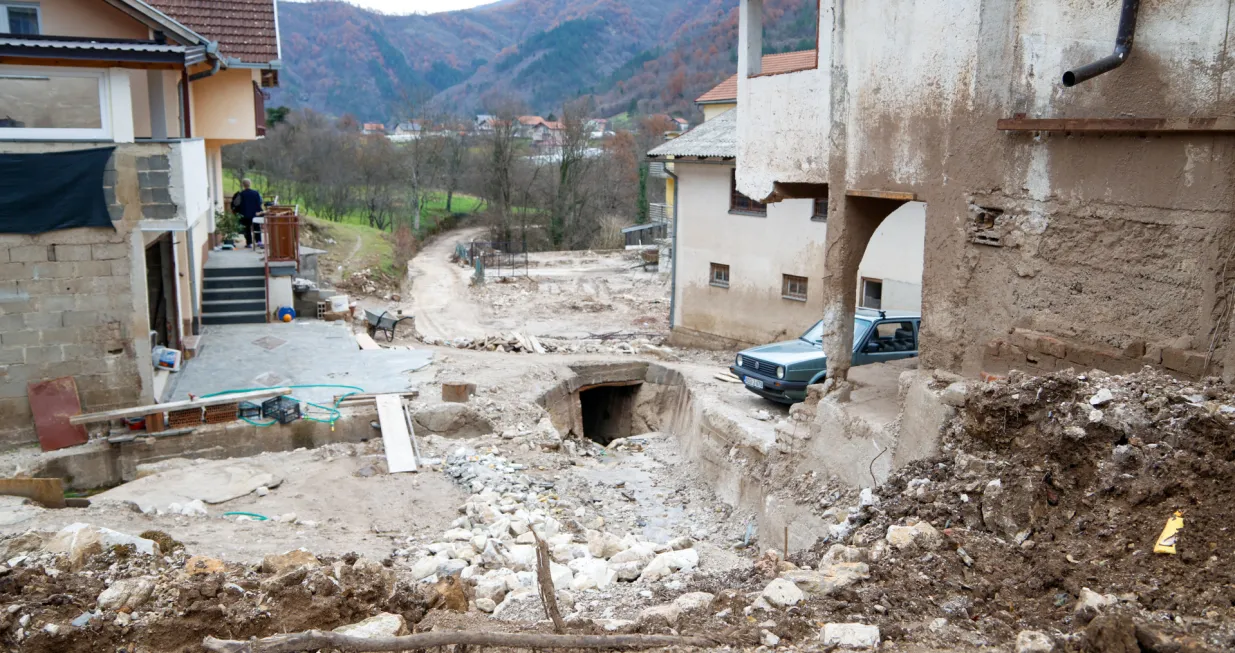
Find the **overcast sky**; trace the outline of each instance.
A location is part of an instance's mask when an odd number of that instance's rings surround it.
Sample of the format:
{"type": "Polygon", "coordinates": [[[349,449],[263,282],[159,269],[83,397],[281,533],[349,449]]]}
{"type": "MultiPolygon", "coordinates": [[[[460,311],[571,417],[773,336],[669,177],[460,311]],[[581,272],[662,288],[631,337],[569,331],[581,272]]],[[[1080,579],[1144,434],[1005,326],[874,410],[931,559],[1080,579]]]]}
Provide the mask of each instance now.
{"type": "Polygon", "coordinates": [[[495,0],[347,0],[352,4],[390,14],[431,13],[463,9],[492,2],[495,0]]]}

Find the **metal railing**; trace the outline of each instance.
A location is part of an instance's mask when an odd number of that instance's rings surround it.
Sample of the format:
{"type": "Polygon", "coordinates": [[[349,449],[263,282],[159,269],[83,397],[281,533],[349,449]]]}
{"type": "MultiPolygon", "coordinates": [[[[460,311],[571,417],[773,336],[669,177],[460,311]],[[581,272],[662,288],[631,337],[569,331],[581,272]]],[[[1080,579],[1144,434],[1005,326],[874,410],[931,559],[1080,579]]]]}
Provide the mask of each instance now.
{"type": "Polygon", "coordinates": [[[529,264],[528,254],[524,245],[507,242],[496,242],[475,241],[468,243],[456,243],[456,257],[474,268],[477,282],[483,283],[487,276],[507,277],[520,275],[527,276],[529,264]]]}
{"type": "Polygon", "coordinates": [[[663,203],[653,203],[649,205],[649,221],[654,223],[657,222],[661,222],[668,223],[670,218],[671,213],[667,204],[663,203]]]}

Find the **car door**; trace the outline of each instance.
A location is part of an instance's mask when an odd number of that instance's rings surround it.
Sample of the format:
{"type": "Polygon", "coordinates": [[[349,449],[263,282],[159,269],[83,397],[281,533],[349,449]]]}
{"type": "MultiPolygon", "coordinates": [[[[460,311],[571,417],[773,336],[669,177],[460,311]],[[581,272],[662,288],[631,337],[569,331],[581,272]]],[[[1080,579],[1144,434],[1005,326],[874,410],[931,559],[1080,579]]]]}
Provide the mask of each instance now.
{"type": "Polygon", "coordinates": [[[916,320],[908,319],[886,319],[876,323],[870,330],[865,340],[854,352],[853,365],[862,365],[914,357],[918,356],[918,324],[916,320]]]}

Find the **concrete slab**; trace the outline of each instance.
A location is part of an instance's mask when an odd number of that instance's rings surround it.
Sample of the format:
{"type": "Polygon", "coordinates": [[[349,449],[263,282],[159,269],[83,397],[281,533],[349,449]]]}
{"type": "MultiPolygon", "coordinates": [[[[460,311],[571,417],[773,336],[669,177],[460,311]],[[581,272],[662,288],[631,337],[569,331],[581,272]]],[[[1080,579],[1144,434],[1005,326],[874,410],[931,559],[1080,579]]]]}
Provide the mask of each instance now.
{"type": "MultiPolygon", "coordinates": [[[[397,393],[411,389],[410,374],[432,363],[432,353],[424,350],[359,350],[349,325],[339,322],[326,322],[306,319],[287,323],[228,325],[211,325],[204,327],[201,352],[196,358],[185,363],[181,372],[173,375],[173,389],[169,400],[179,400],[223,391],[282,386],[329,384],[355,386],[372,393],[397,393]]],[[[294,397],[324,405],[346,391],[336,388],[295,389],[294,397]]]]}
{"type": "Polygon", "coordinates": [[[198,499],[208,504],[220,504],[250,494],[259,487],[276,487],[283,479],[253,462],[226,461],[199,462],[190,467],[174,469],[141,478],[94,496],[98,500],[132,501],[147,511],[167,508],[170,503],[185,504],[198,499]]]}

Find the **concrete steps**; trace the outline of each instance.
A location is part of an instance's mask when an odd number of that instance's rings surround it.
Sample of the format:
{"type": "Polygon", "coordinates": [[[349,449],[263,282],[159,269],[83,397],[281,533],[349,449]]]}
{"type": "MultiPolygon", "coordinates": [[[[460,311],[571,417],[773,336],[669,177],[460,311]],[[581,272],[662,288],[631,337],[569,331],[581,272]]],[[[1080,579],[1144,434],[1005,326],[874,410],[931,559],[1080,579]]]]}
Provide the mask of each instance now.
{"type": "Polygon", "coordinates": [[[265,323],[267,301],[265,267],[208,268],[204,270],[202,314],[202,323],[206,325],[265,323]]]}

